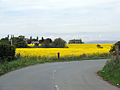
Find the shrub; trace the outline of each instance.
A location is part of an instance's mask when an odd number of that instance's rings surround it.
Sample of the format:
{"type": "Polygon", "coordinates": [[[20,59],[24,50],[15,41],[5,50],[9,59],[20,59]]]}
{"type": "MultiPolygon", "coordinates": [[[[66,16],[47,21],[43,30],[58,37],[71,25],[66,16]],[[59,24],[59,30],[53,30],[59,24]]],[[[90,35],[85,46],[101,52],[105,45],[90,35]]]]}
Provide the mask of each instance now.
{"type": "Polygon", "coordinates": [[[116,42],[118,43],[115,43],[113,47],[111,48],[110,53],[115,54],[115,45],[119,45],[119,52],[120,50],[120,41],[116,42]]]}
{"type": "Polygon", "coordinates": [[[97,48],[103,48],[101,45],[97,44],[97,48]]]}
{"type": "Polygon", "coordinates": [[[2,62],[6,61],[10,61],[14,59],[15,53],[15,48],[12,46],[8,44],[2,43],[0,43],[0,61],[2,62]]]}
{"type": "Polygon", "coordinates": [[[12,38],[13,44],[16,48],[27,48],[27,44],[25,40],[24,41],[25,37],[23,36],[18,36],[20,37],[16,37],[12,38]]]}
{"type": "Polygon", "coordinates": [[[106,80],[107,80],[112,83],[116,85],[120,85],[120,61],[112,60],[113,61],[108,61],[102,70],[97,73],[104,78],[106,80]]]}
{"type": "Polygon", "coordinates": [[[58,48],[65,48],[66,41],[64,41],[64,40],[60,38],[56,38],[53,43],[53,47],[58,48]]]}
{"type": "Polygon", "coordinates": [[[52,43],[47,39],[45,40],[44,41],[41,45],[42,48],[52,48],[52,43]]]}

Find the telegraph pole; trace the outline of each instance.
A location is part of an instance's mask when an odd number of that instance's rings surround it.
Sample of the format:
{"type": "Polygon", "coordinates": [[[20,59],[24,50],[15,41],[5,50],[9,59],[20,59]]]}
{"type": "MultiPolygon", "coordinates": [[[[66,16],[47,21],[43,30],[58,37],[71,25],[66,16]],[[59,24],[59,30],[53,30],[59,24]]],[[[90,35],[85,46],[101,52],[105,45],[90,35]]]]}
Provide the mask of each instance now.
{"type": "Polygon", "coordinates": [[[11,40],[10,38],[11,47],[13,45],[13,41],[12,38],[13,40],[13,35],[11,35],[11,40]]]}

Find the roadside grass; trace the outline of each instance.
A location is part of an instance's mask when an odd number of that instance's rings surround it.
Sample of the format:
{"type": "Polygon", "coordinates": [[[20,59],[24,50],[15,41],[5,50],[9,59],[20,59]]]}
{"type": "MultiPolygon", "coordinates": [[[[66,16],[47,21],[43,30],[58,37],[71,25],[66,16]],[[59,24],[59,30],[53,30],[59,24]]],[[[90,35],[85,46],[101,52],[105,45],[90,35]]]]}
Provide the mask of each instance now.
{"type": "Polygon", "coordinates": [[[117,86],[120,87],[120,61],[112,60],[110,61],[108,61],[102,70],[98,72],[98,76],[99,75],[105,80],[111,83],[112,84],[117,86]]]}
{"type": "Polygon", "coordinates": [[[89,60],[104,59],[110,59],[111,57],[111,55],[107,54],[95,54],[90,56],[86,56],[82,55],[84,56],[81,56],[77,57],[79,56],[75,57],[63,57],[59,59],[54,57],[53,58],[49,58],[45,57],[44,58],[38,57],[20,57],[13,61],[9,62],[0,63],[0,75],[2,75],[11,71],[12,71],[25,67],[32,65],[45,63],[60,62],[65,62],[74,61],[89,60]]]}

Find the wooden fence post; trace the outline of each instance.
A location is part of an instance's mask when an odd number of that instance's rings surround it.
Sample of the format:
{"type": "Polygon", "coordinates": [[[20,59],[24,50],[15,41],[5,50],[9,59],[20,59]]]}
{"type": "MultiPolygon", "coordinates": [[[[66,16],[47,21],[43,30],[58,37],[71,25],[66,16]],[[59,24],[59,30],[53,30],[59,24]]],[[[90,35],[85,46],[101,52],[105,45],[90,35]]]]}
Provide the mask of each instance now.
{"type": "Polygon", "coordinates": [[[58,59],[60,59],[60,53],[58,51],[58,59]]]}
{"type": "Polygon", "coordinates": [[[116,60],[119,61],[119,45],[115,45],[115,50],[116,56],[116,60]]]}
{"type": "Polygon", "coordinates": [[[74,58],[74,54],[72,54],[72,58],[74,58]]]}

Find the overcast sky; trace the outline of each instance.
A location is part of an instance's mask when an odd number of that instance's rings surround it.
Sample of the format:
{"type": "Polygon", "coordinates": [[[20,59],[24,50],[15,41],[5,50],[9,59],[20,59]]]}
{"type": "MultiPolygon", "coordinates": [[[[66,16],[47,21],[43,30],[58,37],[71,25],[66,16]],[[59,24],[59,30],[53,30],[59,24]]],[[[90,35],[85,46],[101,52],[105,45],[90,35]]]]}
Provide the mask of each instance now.
{"type": "Polygon", "coordinates": [[[56,34],[51,34],[52,33],[56,33],[57,35],[61,33],[66,33],[68,34],[59,35],[65,39],[70,38],[77,38],[77,37],[85,39],[87,36],[88,40],[91,35],[93,37],[89,40],[96,39],[96,35],[99,37],[99,39],[106,35],[107,36],[103,39],[110,40],[115,40],[120,38],[120,35],[116,37],[120,31],[120,0],[0,0],[0,37],[9,34],[13,34],[17,35],[21,34],[26,35],[34,35],[32,36],[39,35],[44,35],[47,37],[58,37],[54,35],[56,34]],[[76,35],[72,36],[71,33],[76,33],[76,35]],[[80,35],[77,35],[79,31],[80,35]],[[97,34],[95,35],[94,31],[97,34]],[[87,33],[86,35],[85,33],[86,31],[87,33]],[[50,32],[51,35],[49,35],[50,32]],[[114,34],[114,35],[111,34],[115,33],[114,34]],[[93,35],[92,32],[94,33],[93,35]],[[103,33],[98,33],[101,32],[103,33]]]}

